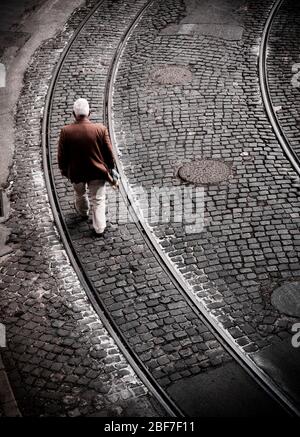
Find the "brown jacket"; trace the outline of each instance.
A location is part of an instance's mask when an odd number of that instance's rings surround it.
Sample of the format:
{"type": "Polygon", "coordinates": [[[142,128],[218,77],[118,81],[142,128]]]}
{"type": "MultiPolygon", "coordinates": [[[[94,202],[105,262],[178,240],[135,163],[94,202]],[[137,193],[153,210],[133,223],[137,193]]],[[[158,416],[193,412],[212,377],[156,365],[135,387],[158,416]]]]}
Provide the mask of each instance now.
{"type": "Polygon", "coordinates": [[[62,174],[68,178],[72,183],[87,182],[97,179],[104,179],[112,183],[110,171],[114,166],[114,158],[111,144],[107,128],[102,124],[91,123],[87,118],[73,123],[62,128],[59,141],[58,150],[58,164],[62,174]]]}

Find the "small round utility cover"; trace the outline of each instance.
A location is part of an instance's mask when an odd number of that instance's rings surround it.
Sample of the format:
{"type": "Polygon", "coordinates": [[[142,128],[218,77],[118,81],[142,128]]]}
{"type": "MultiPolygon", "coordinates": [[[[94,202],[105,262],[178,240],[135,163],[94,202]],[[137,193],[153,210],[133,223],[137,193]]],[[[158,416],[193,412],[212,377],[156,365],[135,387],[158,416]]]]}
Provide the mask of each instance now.
{"type": "Polygon", "coordinates": [[[293,316],[300,317],[300,282],[287,282],[281,286],[276,289],[273,293],[271,299],[272,305],[277,308],[280,312],[288,315],[293,316]]]}
{"type": "Polygon", "coordinates": [[[153,80],[163,85],[171,84],[172,85],[182,85],[191,82],[192,78],[192,72],[187,68],[182,66],[172,65],[166,65],[159,68],[152,72],[151,76],[153,80]]]}
{"type": "Polygon", "coordinates": [[[198,184],[214,184],[219,183],[228,179],[231,174],[231,169],[230,165],[222,161],[210,159],[205,159],[201,160],[196,160],[185,164],[179,169],[178,174],[180,178],[187,182],[198,184]]]}

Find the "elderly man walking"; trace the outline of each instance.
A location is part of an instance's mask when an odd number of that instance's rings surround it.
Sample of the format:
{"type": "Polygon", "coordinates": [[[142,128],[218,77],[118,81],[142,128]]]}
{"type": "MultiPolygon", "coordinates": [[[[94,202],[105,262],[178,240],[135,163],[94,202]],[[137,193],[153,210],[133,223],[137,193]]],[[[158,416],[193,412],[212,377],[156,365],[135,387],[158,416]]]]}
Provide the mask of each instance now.
{"type": "Polygon", "coordinates": [[[91,201],[93,225],[95,231],[97,235],[102,235],[106,227],[105,202],[105,185],[106,181],[116,186],[116,182],[112,177],[111,172],[115,165],[115,161],[107,128],[103,124],[97,123],[93,123],[89,120],[90,112],[88,100],[81,98],[75,101],[73,108],[73,114],[75,118],[75,122],[62,128],[59,141],[58,150],[58,164],[62,175],[66,177],[73,183],[75,198],[74,202],[77,213],[84,218],[88,218],[89,214],[90,204],[87,189],[88,188],[91,201]]]}

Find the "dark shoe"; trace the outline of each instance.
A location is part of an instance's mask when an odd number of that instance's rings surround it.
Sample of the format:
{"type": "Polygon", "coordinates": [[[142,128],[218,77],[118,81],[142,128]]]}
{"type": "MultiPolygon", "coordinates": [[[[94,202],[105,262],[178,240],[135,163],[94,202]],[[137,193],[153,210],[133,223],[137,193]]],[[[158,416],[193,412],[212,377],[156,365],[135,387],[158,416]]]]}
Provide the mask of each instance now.
{"type": "Polygon", "coordinates": [[[88,211],[85,213],[81,213],[78,209],[76,205],[76,203],[74,203],[74,207],[77,213],[82,219],[87,220],[89,217],[89,211],[88,211]]]}
{"type": "Polygon", "coordinates": [[[104,236],[106,228],[105,230],[104,228],[104,231],[100,233],[96,232],[94,228],[93,233],[93,235],[97,237],[101,237],[104,236]]]}

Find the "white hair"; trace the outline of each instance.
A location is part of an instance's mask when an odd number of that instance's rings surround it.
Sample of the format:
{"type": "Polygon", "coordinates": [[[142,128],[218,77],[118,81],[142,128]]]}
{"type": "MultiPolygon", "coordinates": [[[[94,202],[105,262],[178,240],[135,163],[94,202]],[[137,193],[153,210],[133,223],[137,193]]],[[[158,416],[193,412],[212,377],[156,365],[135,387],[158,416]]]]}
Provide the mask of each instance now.
{"type": "Polygon", "coordinates": [[[80,98],[76,100],[73,106],[73,110],[75,114],[75,116],[79,117],[80,116],[89,116],[90,109],[89,108],[89,104],[87,100],[83,98],[80,98]]]}

